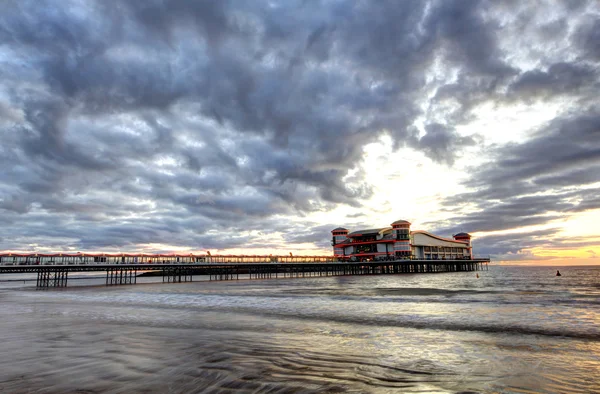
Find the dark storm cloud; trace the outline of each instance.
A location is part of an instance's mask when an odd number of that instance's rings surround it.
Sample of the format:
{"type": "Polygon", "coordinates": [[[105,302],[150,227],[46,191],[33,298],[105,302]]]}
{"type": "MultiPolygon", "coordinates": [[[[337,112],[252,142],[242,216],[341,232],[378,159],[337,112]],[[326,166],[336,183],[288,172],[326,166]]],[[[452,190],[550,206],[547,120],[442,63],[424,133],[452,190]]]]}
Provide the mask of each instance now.
{"type": "MultiPolygon", "coordinates": [[[[237,233],[267,228],[283,232],[303,228],[299,223],[281,227],[279,218],[333,209],[340,203],[358,208],[374,193],[360,166],[364,146],[391,135],[394,148],[407,147],[418,150],[437,162],[451,166],[465,148],[480,142],[477,137],[460,136],[455,127],[477,104],[497,97],[503,89],[517,96],[576,94],[592,86],[598,71],[590,64],[562,63],[521,74],[501,47],[502,17],[492,18],[493,4],[485,1],[267,2],[156,0],[140,2],[66,1],[60,8],[48,1],[6,1],[0,17],[0,133],[1,139],[0,207],[3,217],[20,224],[18,231],[0,232],[2,248],[16,248],[30,244],[84,248],[130,247],[151,243],[210,248],[242,245],[271,246],[260,237],[244,239],[237,233]],[[458,74],[455,80],[436,77],[441,66],[458,74]],[[446,110],[446,103],[459,100],[460,111],[446,110]],[[425,116],[424,133],[419,133],[414,122],[425,116]],[[210,229],[224,232],[223,238],[213,235],[210,229]]],[[[593,56],[595,25],[590,19],[574,27],[576,44],[593,56]]],[[[514,148],[514,176],[528,183],[521,171],[535,171],[546,162],[517,165],[521,152],[514,148]]],[[[553,171],[537,177],[535,185],[566,182],[569,172],[553,171]]],[[[568,171],[583,178],[574,156],[583,154],[573,146],[558,159],[572,164],[568,171]]],[[[289,241],[298,242],[323,235],[324,228],[312,224],[289,241]]],[[[550,32],[565,26],[559,22],[545,28],[550,32]]],[[[489,169],[480,176],[503,177],[489,169]]],[[[594,160],[594,150],[589,148],[586,160],[594,160]]]]}
{"type": "Polygon", "coordinates": [[[576,31],[576,40],[584,54],[585,57],[589,57],[597,61],[600,61],[600,19],[596,13],[595,18],[591,18],[576,31]]]}
{"type": "Polygon", "coordinates": [[[507,64],[500,55],[497,44],[497,33],[501,27],[494,22],[485,21],[480,12],[484,1],[474,0],[452,0],[435,2],[437,6],[432,9],[424,27],[428,31],[434,31],[437,39],[445,43],[444,56],[449,60],[461,66],[465,66],[465,72],[472,73],[476,75],[490,75],[496,77],[501,77],[514,74],[517,70],[507,64]]]}
{"type": "Polygon", "coordinates": [[[576,93],[582,89],[592,89],[597,91],[599,87],[597,68],[589,65],[565,63],[558,63],[550,66],[547,70],[543,71],[538,69],[523,73],[509,88],[511,93],[520,99],[528,97],[552,96],[563,94],[571,94],[576,93]]]}
{"type": "Polygon", "coordinates": [[[193,28],[198,35],[204,37],[209,44],[217,44],[229,31],[229,22],[226,9],[230,7],[229,1],[221,1],[217,2],[206,0],[191,2],[182,0],[159,1],[153,0],[143,2],[122,2],[119,7],[131,9],[131,15],[150,31],[155,33],[160,38],[168,38],[170,42],[177,38],[172,36],[174,28],[183,24],[193,28]]]}
{"type": "Polygon", "coordinates": [[[456,132],[441,124],[434,123],[425,126],[426,134],[417,140],[411,141],[410,146],[423,151],[425,155],[431,158],[432,160],[450,165],[453,165],[458,153],[465,147],[476,145],[476,139],[472,137],[463,137],[456,132]]]}
{"type": "Polygon", "coordinates": [[[317,246],[326,249],[331,247],[331,241],[332,237],[331,230],[337,227],[332,224],[324,224],[311,223],[310,225],[304,228],[298,228],[292,232],[288,232],[284,237],[285,241],[292,244],[297,243],[313,243],[317,246]]]}

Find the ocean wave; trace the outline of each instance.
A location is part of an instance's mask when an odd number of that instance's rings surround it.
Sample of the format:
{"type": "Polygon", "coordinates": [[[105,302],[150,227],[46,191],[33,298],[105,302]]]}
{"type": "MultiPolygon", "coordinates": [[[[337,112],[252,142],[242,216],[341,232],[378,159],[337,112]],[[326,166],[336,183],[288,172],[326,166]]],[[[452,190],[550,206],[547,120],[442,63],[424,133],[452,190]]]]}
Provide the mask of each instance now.
{"type": "MultiPolygon", "coordinates": [[[[501,320],[481,322],[473,320],[460,322],[450,318],[446,319],[426,316],[395,315],[391,316],[379,315],[366,315],[351,314],[347,311],[338,313],[317,311],[277,309],[273,311],[236,306],[179,306],[175,307],[163,304],[152,305],[144,304],[128,304],[128,309],[138,311],[145,307],[147,315],[126,314],[116,315],[102,313],[95,315],[92,319],[123,324],[132,323],[141,324],[149,327],[194,328],[210,329],[215,328],[210,321],[199,322],[193,319],[188,320],[189,311],[206,312],[228,315],[231,323],[224,326],[218,326],[218,329],[236,330],[238,322],[235,318],[231,318],[231,313],[238,314],[256,319],[285,319],[289,321],[295,320],[320,324],[337,323],[347,324],[352,326],[402,328],[425,330],[483,333],[507,335],[536,335],[548,337],[579,339],[583,340],[600,341],[600,331],[596,328],[589,326],[575,326],[551,327],[551,320],[540,322],[539,326],[523,324],[506,324],[501,320]],[[171,310],[173,318],[166,319],[158,319],[153,314],[152,310],[171,310]]],[[[84,310],[77,313],[85,318],[90,318],[84,310]]],[[[99,303],[94,303],[90,305],[109,307],[105,304],[99,303]]],[[[259,331],[265,331],[266,327],[261,325],[259,331]]],[[[248,326],[243,330],[251,330],[248,326]]]]}
{"type": "MultiPolygon", "coordinates": [[[[304,320],[321,321],[327,322],[331,321],[348,324],[368,326],[407,328],[418,329],[452,331],[459,331],[478,332],[496,334],[519,335],[537,335],[553,337],[560,337],[600,341],[600,331],[593,332],[569,330],[558,328],[554,329],[549,327],[536,327],[521,325],[506,325],[490,323],[486,324],[462,323],[447,321],[415,320],[399,320],[395,318],[389,319],[380,317],[372,318],[374,317],[336,316],[328,315],[324,316],[312,315],[296,315],[292,317],[304,320]]],[[[281,314],[260,313],[261,315],[271,317],[281,316],[281,314]]]]}

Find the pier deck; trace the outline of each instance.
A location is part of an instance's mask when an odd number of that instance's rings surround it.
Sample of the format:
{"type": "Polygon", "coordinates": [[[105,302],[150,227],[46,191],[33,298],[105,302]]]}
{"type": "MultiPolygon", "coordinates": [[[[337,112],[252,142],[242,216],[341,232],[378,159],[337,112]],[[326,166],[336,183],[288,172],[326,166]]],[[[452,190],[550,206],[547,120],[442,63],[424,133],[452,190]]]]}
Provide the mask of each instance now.
{"type": "Polygon", "coordinates": [[[486,269],[490,259],[473,259],[471,260],[409,260],[354,262],[321,262],[283,263],[279,262],[269,263],[260,262],[256,263],[189,263],[103,264],[96,263],[59,265],[0,265],[0,274],[37,273],[37,288],[66,287],[68,282],[68,274],[76,272],[106,272],[106,286],[136,284],[138,272],[151,271],[162,272],[163,282],[192,282],[195,275],[206,275],[211,280],[239,280],[241,275],[246,275],[251,279],[312,277],[321,276],[369,275],[474,271],[486,269]]]}

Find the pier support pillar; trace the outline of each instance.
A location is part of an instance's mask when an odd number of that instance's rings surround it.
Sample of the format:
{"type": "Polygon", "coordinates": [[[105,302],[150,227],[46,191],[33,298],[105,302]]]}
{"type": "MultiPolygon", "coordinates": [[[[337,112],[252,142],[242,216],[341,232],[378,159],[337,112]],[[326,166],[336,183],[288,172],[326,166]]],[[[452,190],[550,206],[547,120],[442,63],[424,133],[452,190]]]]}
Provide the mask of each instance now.
{"type": "Polygon", "coordinates": [[[49,268],[45,269],[40,269],[37,274],[36,289],[47,289],[51,287],[66,287],[68,279],[68,271],[64,269],[56,269],[49,268]]]}
{"type": "Polygon", "coordinates": [[[108,268],[107,271],[106,282],[106,286],[135,284],[137,281],[137,269],[127,268],[108,268]]]}
{"type": "Polygon", "coordinates": [[[163,283],[176,283],[189,282],[193,281],[193,272],[189,268],[181,267],[170,267],[163,270],[163,283]]]}

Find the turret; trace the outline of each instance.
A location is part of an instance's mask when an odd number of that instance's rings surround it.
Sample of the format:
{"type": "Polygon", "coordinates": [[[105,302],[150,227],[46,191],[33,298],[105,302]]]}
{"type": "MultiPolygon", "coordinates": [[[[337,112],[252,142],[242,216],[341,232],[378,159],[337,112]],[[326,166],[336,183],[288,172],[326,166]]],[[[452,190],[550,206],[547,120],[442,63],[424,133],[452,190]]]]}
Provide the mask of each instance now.
{"type": "Polygon", "coordinates": [[[394,248],[394,255],[398,258],[407,258],[411,256],[412,252],[410,242],[410,227],[411,223],[405,220],[397,220],[391,224],[393,230],[394,248]]]}
{"type": "Polygon", "coordinates": [[[467,233],[463,232],[453,235],[453,238],[457,241],[466,242],[470,247],[471,239],[471,235],[467,233]]]}
{"type": "Polygon", "coordinates": [[[335,246],[340,243],[341,243],[346,239],[348,234],[348,230],[344,228],[339,227],[331,231],[332,235],[332,243],[334,255],[335,257],[339,257],[344,255],[344,251],[343,246],[339,247],[339,248],[335,246]]]}
{"type": "Polygon", "coordinates": [[[472,253],[471,236],[470,234],[463,232],[453,235],[453,238],[457,241],[466,243],[468,245],[469,257],[472,258],[472,253]]]}
{"type": "Polygon", "coordinates": [[[333,246],[345,240],[346,239],[348,234],[348,230],[344,228],[339,227],[333,230],[332,231],[332,246],[333,246]]]}

